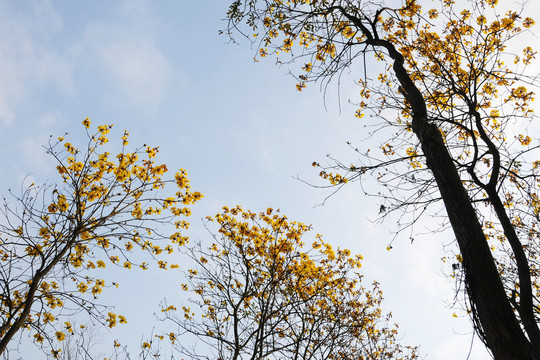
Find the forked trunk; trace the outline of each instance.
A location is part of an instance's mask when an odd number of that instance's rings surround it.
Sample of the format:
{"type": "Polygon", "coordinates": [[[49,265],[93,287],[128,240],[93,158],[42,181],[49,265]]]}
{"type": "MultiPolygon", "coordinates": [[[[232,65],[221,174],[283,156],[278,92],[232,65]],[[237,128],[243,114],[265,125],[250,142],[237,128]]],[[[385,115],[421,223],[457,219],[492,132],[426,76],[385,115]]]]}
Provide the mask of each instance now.
{"type": "Polygon", "coordinates": [[[529,360],[540,359],[540,355],[529,341],[519,323],[505,291],[481,225],[464,187],[450,155],[445,147],[441,134],[435,125],[428,123],[427,119],[413,119],[413,130],[420,140],[427,163],[435,178],[449,217],[450,222],[457,240],[463,260],[466,288],[473,307],[477,330],[481,332],[487,345],[492,352],[496,360],[529,360]]]}

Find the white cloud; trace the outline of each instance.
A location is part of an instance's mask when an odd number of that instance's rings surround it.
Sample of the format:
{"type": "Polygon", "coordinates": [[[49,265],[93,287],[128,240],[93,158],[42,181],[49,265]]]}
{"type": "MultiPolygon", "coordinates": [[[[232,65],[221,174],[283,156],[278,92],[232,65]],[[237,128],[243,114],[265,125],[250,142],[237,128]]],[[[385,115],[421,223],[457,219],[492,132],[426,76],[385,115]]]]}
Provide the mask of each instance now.
{"type": "Polygon", "coordinates": [[[38,34],[43,37],[49,38],[54,35],[55,35],[61,31],[63,27],[63,21],[60,15],[56,12],[51,3],[50,0],[41,0],[39,1],[34,1],[33,17],[32,18],[35,29],[38,34]]]}
{"type": "Polygon", "coordinates": [[[149,42],[137,43],[131,40],[123,41],[119,40],[103,44],[101,51],[101,58],[108,74],[115,83],[119,91],[133,104],[137,104],[145,106],[156,106],[160,104],[165,94],[171,70],[168,62],[164,56],[149,42]]]}
{"type": "MultiPolygon", "coordinates": [[[[44,175],[46,176],[52,173],[52,169],[57,165],[51,166],[52,162],[51,157],[47,155],[43,147],[50,140],[48,135],[43,134],[43,135],[35,137],[26,137],[21,140],[21,146],[23,154],[24,168],[29,170],[30,173],[44,175]]],[[[25,173],[26,176],[29,173],[25,173]]]]}
{"type": "Polygon", "coordinates": [[[124,0],[118,7],[117,11],[122,14],[130,16],[137,15],[142,15],[148,13],[148,8],[146,0],[124,0]]]}
{"type": "MultiPolygon", "coordinates": [[[[15,112],[11,103],[14,98],[19,98],[23,92],[23,85],[16,75],[16,67],[10,59],[0,55],[0,77],[2,80],[0,83],[0,122],[6,125],[11,124],[15,116],[15,112]]],[[[0,47],[2,47],[1,43],[0,47]]]]}
{"type": "Polygon", "coordinates": [[[155,36],[155,22],[144,0],[126,1],[117,6],[114,23],[96,21],[88,24],[85,31],[84,39],[76,50],[78,57],[90,57],[101,69],[105,81],[104,86],[108,85],[110,89],[105,89],[116,101],[125,102],[132,106],[152,111],[162,103],[168,92],[173,74],[172,67],[164,54],[157,46],[155,36]]]}
{"type": "Polygon", "coordinates": [[[68,96],[77,97],[78,90],[76,86],[73,74],[93,74],[92,78],[104,85],[103,93],[116,101],[151,111],[160,105],[168,92],[172,72],[172,68],[165,56],[157,47],[154,40],[153,20],[144,0],[126,1],[117,6],[113,24],[99,20],[87,24],[83,37],[72,41],[60,49],[55,44],[64,27],[62,16],[54,9],[49,0],[37,0],[24,7],[4,0],[0,1],[0,123],[9,127],[17,117],[19,106],[31,101],[32,92],[51,86],[59,89],[68,96]],[[102,70],[95,74],[96,66],[102,70]],[[105,77],[96,80],[96,75],[105,77]]]}
{"type": "Polygon", "coordinates": [[[10,125],[17,115],[16,106],[25,100],[31,86],[40,86],[51,83],[60,88],[67,89],[72,88],[71,67],[64,57],[49,46],[49,40],[62,29],[62,19],[54,10],[49,1],[34,1],[33,11],[28,13],[18,12],[11,8],[12,3],[0,2],[0,122],[6,125],[10,125]]]}

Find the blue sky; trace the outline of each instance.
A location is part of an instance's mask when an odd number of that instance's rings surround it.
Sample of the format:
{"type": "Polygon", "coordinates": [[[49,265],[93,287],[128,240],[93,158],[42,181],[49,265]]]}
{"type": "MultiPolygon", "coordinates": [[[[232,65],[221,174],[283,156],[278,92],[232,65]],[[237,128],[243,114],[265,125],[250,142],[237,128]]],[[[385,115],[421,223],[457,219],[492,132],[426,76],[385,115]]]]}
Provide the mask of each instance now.
{"type": "MultiPolygon", "coordinates": [[[[83,136],[81,122],[87,115],[95,124],[114,123],[111,139],[119,139],[124,128],[131,133],[131,145],[160,145],[160,157],[171,169],[187,168],[194,188],[205,194],[205,199],[193,209],[191,238],[202,241],[210,239],[198,219],[217,213],[222,206],[239,204],[256,211],[269,207],[280,208],[289,218],[311,224],[331,244],[352,249],[365,257],[364,270],[367,279],[380,281],[385,295],[384,309],[393,313],[403,335],[403,343],[420,346],[427,359],[466,359],[472,336],[467,317],[452,318],[453,284],[443,276],[443,245],[452,242],[451,234],[418,237],[412,246],[406,235],[397,238],[390,253],[384,249],[392,239],[392,218],[381,224],[374,224],[380,204],[374,199],[365,197],[357,184],[351,184],[319,207],[329,192],[310,187],[293,178],[297,176],[318,184],[317,171],[310,166],[313,161],[324,162],[327,153],[339,158],[352,158],[345,141],[357,144],[367,136],[364,124],[353,116],[355,109],[346,103],[356,90],[345,82],[340,100],[334,85],[324,97],[316,85],[299,93],[286,67],[276,67],[273,60],[257,63],[252,60],[255,51],[245,42],[240,45],[232,44],[217,32],[227,25],[223,20],[229,2],[221,0],[185,1],[18,1],[0,1],[0,141],[3,145],[1,188],[4,195],[9,188],[18,189],[26,176],[38,182],[55,180],[54,168],[41,147],[52,133],[54,137],[70,131],[74,143],[83,136]]],[[[118,311],[128,317],[129,325],[105,335],[133,345],[151,331],[150,323],[160,301],[167,295],[169,302],[181,300],[178,275],[152,272],[121,274],[121,288],[104,299],[117,305],[118,311]]],[[[476,338],[471,359],[489,359],[476,338]]]]}

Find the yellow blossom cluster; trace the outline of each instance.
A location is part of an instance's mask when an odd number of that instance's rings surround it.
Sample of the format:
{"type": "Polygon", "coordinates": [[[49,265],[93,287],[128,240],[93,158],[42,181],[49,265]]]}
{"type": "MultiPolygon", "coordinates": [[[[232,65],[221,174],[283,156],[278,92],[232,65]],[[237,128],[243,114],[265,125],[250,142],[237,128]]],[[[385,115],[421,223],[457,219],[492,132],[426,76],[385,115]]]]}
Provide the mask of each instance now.
{"type": "MultiPolygon", "coordinates": [[[[338,336],[348,345],[338,347],[344,358],[360,358],[367,355],[370,359],[381,359],[400,355],[405,359],[412,359],[416,357],[414,349],[406,356],[404,349],[395,343],[396,329],[380,325],[385,321],[379,306],[382,299],[378,284],[374,283],[371,291],[362,284],[362,277],[359,273],[362,259],[360,255],[353,256],[348,249],[335,249],[318,234],[309,246],[301,240],[312,227],[299,222],[291,221],[278,210],[270,208],[263,212],[257,213],[236,206],[224,207],[222,212],[207,219],[209,229],[212,223],[217,223],[219,233],[214,236],[215,242],[206,248],[196,247],[191,249],[190,253],[198,268],[188,270],[189,284],[182,284],[182,289],[193,292],[199,299],[192,302],[201,306],[200,318],[189,306],[183,306],[179,314],[175,314],[176,307],[163,305],[162,313],[181,325],[182,330],[227,343],[237,333],[247,334],[264,331],[257,336],[273,336],[275,341],[270,347],[280,346],[285,350],[278,355],[284,359],[294,356],[288,349],[290,343],[300,344],[303,353],[318,359],[318,351],[325,342],[338,336]],[[300,333],[295,324],[304,324],[300,333]],[[271,335],[265,332],[271,328],[271,335]]],[[[249,353],[253,342],[248,340],[241,348],[230,347],[229,352],[249,353]]],[[[257,354],[273,350],[257,348],[257,354]]],[[[174,334],[168,337],[174,342],[178,336],[174,334]]]]}
{"type": "MultiPolygon", "coordinates": [[[[56,325],[62,317],[64,307],[79,308],[81,304],[88,304],[90,315],[110,327],[128,322],[125,317],[114,313],[102,314],[93,304],[105,288],[118,286],[117,282],[107,283],[96,272],[105,268],[107,263],[129,270],[137,266],[146,270],[151,263],[140,262],[141,256],[138,252],[146,253],[155,267],[161,269],[179,268],[161,257],[173,253],[175,246],[184,245],[189,240],[181,231],[189,227],[190,206],[200,200],[203,196],[200,192],[192,191],[186,170],[182,169],[171,178],[166,178],[167,166],[154,162],[160,148],[146,145],[132,152],[127,151],[129,133],[123,132],[121,150],[115,157],[105,150],[113,125],[99,125],[93,134],[90,120],[86,117],[82,122],[88,136],[87,148],[74,146],[62,136],[49,144],[47,151],[58,163],[57,170],[62,182],[51,189],[33,186],[19,200],[27,211],[20,216],[16,227],[2,229],[11,237],[0,240],[0,260],[7,271],[2,277],[7,283],[1,286],[9,291],[2,295],[0,303],[0,337],[14,324],[25,330],[33,329],[35,343],[51,345],[65,340],[66,333],[73,332],[71,323],[61,332],[56,325]],[[43,207],[37,207],[36,198],[46,199],[43,207]],[[9,278],[14,274],[18,274],[16,279],[9,278]],[[30,311],[23,311],[28,304],[30,311]]],[[[53,357],[60,353],[52,349],[53,357]]]]}

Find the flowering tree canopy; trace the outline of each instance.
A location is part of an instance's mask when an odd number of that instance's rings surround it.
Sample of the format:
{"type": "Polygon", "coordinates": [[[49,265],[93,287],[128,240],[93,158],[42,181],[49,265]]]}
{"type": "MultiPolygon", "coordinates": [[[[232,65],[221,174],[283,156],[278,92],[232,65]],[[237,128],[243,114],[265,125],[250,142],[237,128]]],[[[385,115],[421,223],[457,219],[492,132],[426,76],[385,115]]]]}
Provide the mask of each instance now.
{"type": "Polygon", "coordinates": [[[258,57],[276,56],[281,64],[293,61],[299,62],[298,91],[314,81],[329,81],[335,76],[352,76],[359,87],[356,116],[361,118],[368,113],[376,122],[377,139],[383,139],[375,150],[352,147],[360,158],[348,163],[335,159],[328,165],[314,164],[331,186],[344,186],[347,182],[360,181],[371,173],[383,186],[373,195],[381,197],[386,213],[401,209],[400,228],[412,226],[425,214],[438,213],[442,202],[447,214],[443,226],[451,226],[459,249],[453,269],[462,276],[475,329],[496,358],[540,359],[539,294],[538,224],[540,208],[538,200],[539,162],[534,152],[539,146],[527,132],[527,126],[534,117],[532,105],[537,74],[528,75],[527,68],[537,55],[534,47],[516,41],[534,25],[534,20],[526,16],[526,4],[503,4],[495,0],[441,1],[331,0],[236,0],[229,8],[227,34],[234,38],[240,33],[258,44],[258,57]]]}
{"type": "Polygon", "coordinates": [[[193,359],[373,359],[417,359],[416,348],[398,345],[397,328],[389,324],[390,315],[384,316],[380,308],[382,293],[376,282],[367,286],[362,283],[363,276],[359,272],[362,256],[354,256],[347,250],[335,250],[318,235],[312,245],[306,245],[302,240],[311,228],[304,224],[287,220],[285,216],[271,209],[258,214],[238,207],[230,208],[225,207],[223,212],[207,220],[219,224],[219,233],[214,236],[214,241],[209,247],[193,246],[188,253],[196,266],[187,272],[189,284],[181,285],[193,294],[192,304],[177,311],[174,305],[164,305],[163,311],[167,319],[178,325],[178,332],[168,334],[180,352],[193,359]],[[192,347],[177,338],[187,334],[195,335],[211,353],[200,347],[192,347]]]}
{"type": "Polygon", "coordinates": [[[118,284],[105,282],[100,276],[100,270],[109,265],[127,269],[137,266],[143,269],[153,266],[162,269],[175,268],[179,265],[166,262],[163,255],[172,253],[176,246],[184,245],[188,239],[181,232],[190,225],[185,219],[190,213],[189,206],[201,198],[203,194],[191,190],[186,171],[181,169],[173,178],[166,178],[167,167],[154,161],[159,148],[146,146],[128,153],[128,132],[123,132],[121,152],[114,157],[104,149],[112,125],[98,126],[96,132],[91,132],[89,119],[84,119],[83,124],[87,130],[88,141],[82,151],[63,137],[51,139],[45,150],[57,161],[57,170],[62,180],[58,185],[40,186],[31,183],[20,196],[14,195],[9,201],[5,198],[0,225],[0,353],[4,353],[13,337],[19,332],[30,332],[36,344],[58,359],[60,350],[58,344],[75,331],[68,319],[77,313],[85,312],[94,320],[111,328],[128,320],[124,317],[111,311],[98,301],[102,289],[118,284]],[[146,254],[149,262],[140,261],[140,254],[146,254]]]}

